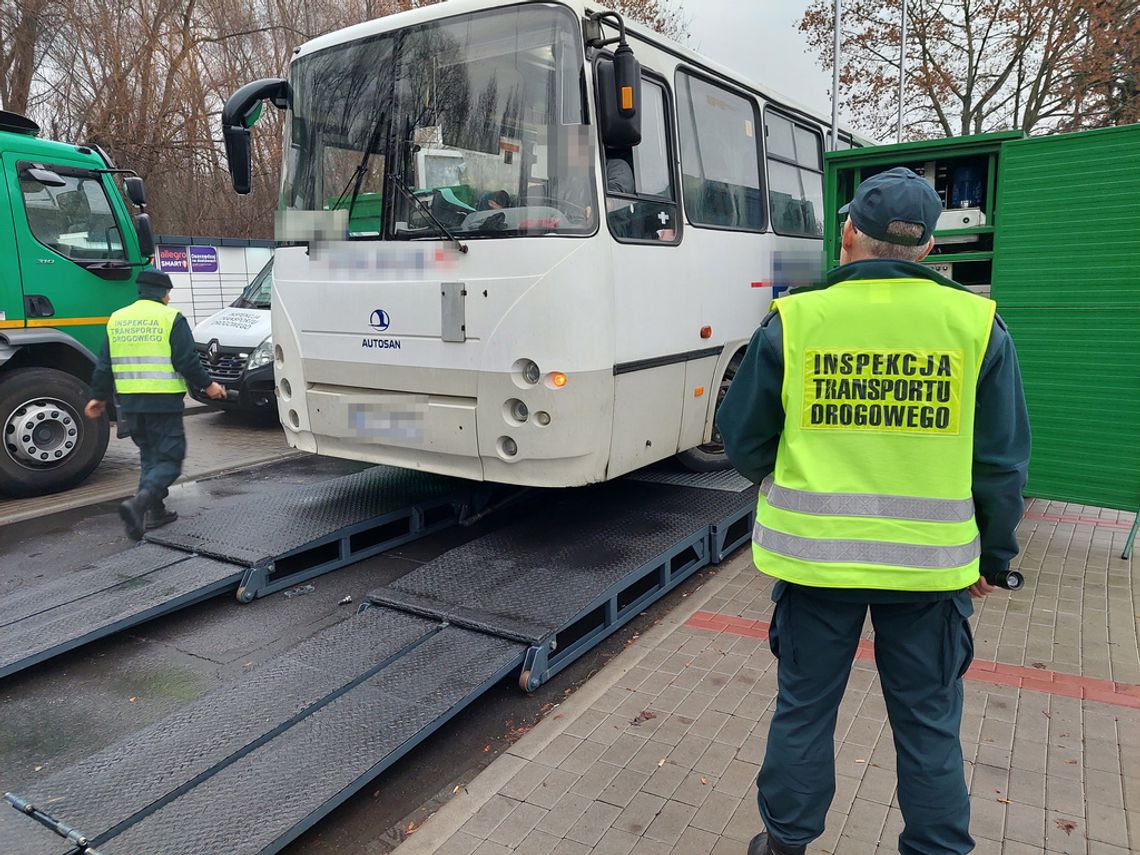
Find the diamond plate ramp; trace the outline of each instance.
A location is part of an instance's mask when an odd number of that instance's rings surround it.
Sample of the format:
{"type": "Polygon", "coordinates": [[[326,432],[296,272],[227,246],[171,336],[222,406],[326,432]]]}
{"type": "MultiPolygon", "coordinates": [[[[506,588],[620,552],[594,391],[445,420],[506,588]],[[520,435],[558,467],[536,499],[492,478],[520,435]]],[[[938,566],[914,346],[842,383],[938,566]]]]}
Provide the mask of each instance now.
{"type": "MultiPolygon", "coordinates": [[[[73,767],[46,778],[23,796],[94,838],[150,808],[257,744],[345,689],[371,670],[436,632],[438,623],[379,609],[371,609],[324,630],[289,651],[261,665],[237,683],[221,687],[154,724],[101,751],[73,767]]],[[[17,851],[24,855],[59,855],[59,839],[11,810],[0,811],[0,841],[5,841],[4,852],[17,851]]],[[[136,850],[136,854],[167,852],[165,845],[136,850]]],[[[194,850],[200,853],[229,852],[228,847],[194,850]]],[[[301,770],[302,781],[309,772],[301,770]]]]}
{"type": "MultiPolygon", "coordinates": [[[[228,588],[233,588],[241,578],[242,569],[232,565],[160,547],[130,549],[124,556],[120,582],[75,600],[36,612],[0,628],[0,677],[4,677],[70,650],[157,616],[215,596],[228,588]],[[165,552],[165,557],[157,556],[156,551],[165,552]]],[[[94,575],[105,581],[115,576],[119,571],[103,567],[94,575]]],[[[113,560],[104,559],[102,566],[113,560]]]]}
{"type": "Polygon", "coordinates": [[[408,654],[175,801],[100,846],[105,855],[226,853],[232,855],[276,852],[405,753],[521,662],[523,645],[448,626],[408,654]]]}
{"type": "Polygon", "coordinates": [[[124,582],[186,558],[184,554],[157,545],[141,544],[133,548],[102,559],[93,564],[44,583],[20,588],[4,595],[3,613],[0,617],[0,628],[42,612],[48,611],[119,585],[124,582]]]}
{"type": "Polygon", "coordinates": [[[148,541],[248,566],[263,566],[294,551],[309,547],[334,533],[392,514],[410,513],[417,504],[461,492],[469,483],[462,480],[391,467],[379,466],[357,473],[259,498],[246,514],[231,508],[218,508],[172,524],[145,536],[148,541]]]}
{"type": "Polygon", "coordinates": [[[373,602],[455,622],[514,639],[534,642],[566,625],[602,593],[640,567],[690,537],[707,532],[711,524],[754,505],[754,491],[734,492],[624,480],[594,487],[575,490],[526,519],[450,551],[386,587],[368,594],[373,602]]]}

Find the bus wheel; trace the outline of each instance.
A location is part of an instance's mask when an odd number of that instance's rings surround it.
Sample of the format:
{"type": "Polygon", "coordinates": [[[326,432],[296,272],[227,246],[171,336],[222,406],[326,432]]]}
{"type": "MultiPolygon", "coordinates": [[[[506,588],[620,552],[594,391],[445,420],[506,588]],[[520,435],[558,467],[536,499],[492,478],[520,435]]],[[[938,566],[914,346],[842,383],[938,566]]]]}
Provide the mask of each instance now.
{"type": "Polygon", "coordinates": [[[70,374],[47,368],[16,369],[0,376],[0,491],[14,497],[25,497],[57,492],[74,486],[86,479],[102,460],[109,440],[109,420],[105,414],[98,422],[86,419],[82,412],[89,396],[86,384],[70,374]]]}
{"type": "Polygon", "coordinates": [[[727,366],[719,386],[714,411],[714,423],[711,437],[709,442],[691,449],[678,453],[677,458],[684,466],[692,471],[701,472],[721,471],[732,467],[725,453],[723,440],[715,421],[715,414],[719,411],[720,407],[743,358],[745,352],[741,351],[732,358],[727,366]]]}

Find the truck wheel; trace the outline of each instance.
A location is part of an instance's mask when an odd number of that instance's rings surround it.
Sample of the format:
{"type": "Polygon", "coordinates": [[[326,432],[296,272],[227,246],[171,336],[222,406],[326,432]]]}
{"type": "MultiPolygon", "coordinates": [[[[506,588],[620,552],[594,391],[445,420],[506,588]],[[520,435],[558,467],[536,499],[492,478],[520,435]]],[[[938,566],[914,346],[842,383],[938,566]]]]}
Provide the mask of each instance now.
{"type": "Polygon", "coordinates": [[[70,374],[48,368],[27,368],[0,375],[0,491],[14,497],[26,497],[61,491],[76,485],[86,479],[102,460],[109,440],[109,421],[106,414],[97,422],[84,418],[83,409],[89,399],[86,384],[70,374]]]}
{"type": "Polygon", "coordinates": [[[723,440],[715,421],[715,416],[720,407],[743,358],[744,352],[740,351],[731,359],[720,382],[714,412],[714,423],[711,437],[709,442],[691,449],[678,453],[677,458],[682,465],[694,472],[710,472],[730,469],[731,465],[725,453],[723,440]]]}

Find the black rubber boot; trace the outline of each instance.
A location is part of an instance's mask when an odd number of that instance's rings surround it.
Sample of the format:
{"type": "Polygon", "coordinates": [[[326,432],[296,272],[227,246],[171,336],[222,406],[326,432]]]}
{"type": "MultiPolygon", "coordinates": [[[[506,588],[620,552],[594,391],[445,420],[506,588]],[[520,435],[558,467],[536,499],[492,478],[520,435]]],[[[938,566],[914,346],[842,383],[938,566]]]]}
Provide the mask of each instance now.
{"type": "Polygon", "coordinates": [[[779,845],[770,839],[767,832],[762,832],[753,838],[748,849],[747,855],[804,855],[807,847],[792,847],[779,845]]]}
{"type": "Polygon", "coordinates": [[[141,540],[145,530],[145,514],[154,501],[153,495],[148,490],[140,490],[138,494],[120,504],[119,509],[119,514],[124,523],[129,538],[135,541],[141,540]]]}
{"type": "Polygon", "coordinates": [[[177,512],[169,510],[160,502],[148,509],[145,515],[145,529],[148,531],[159,528],[177,520],[178,516],[177,512]]]}

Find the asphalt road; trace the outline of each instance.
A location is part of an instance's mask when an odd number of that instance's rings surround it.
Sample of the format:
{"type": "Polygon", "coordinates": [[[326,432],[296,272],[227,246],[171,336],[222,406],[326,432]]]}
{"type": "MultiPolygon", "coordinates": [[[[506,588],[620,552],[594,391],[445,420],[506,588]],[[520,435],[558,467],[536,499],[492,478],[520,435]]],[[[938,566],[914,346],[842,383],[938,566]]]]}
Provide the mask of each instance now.
{"type": "MultiPolygon", "coordinates": [[[[0,791],[19,791],[38,777],[65,767],[147,725],[222,684],[241,679],[249,669],[332,624],[348,618],[370,589],[389,583],[449,549],[509,522],[510,509],[491,515],[473,527],[452,529],[312,581],[313,592],[289,598],[280,593],[244,606],[225,596],[85,647],[0,682],[0,791]],[[352,605],[337,605],[346,596],[352,597],[352,605]]],[[[703,582],[702,573],[528,697],[509,681],[492,690],[284,851],[290,855],[375,855],[388,852],[456,790],[466,783],[544,715],[556,714],[557,704],[669,608],[703,582]]],[[[113,502],[45,516],[0,528],[0,604],[7,592],[62,576],[94,560],[129,548],[113,502]]],[[[360,464],[306,456],[267,464],[174,488],[168,504],[187,516],[224,504],[256,525],[257,499],[282,489],[321,481],[364,468],[360,464]]]]}

